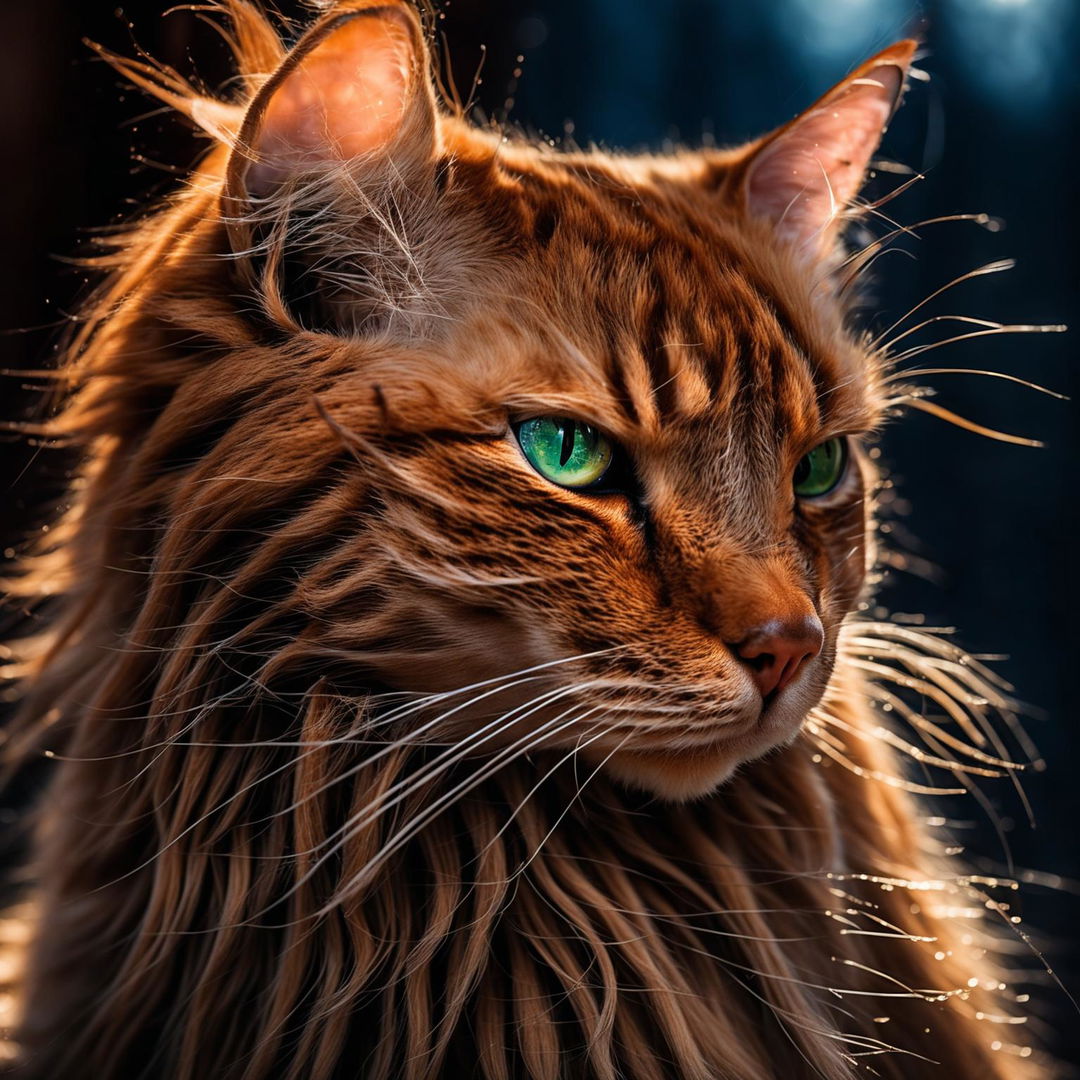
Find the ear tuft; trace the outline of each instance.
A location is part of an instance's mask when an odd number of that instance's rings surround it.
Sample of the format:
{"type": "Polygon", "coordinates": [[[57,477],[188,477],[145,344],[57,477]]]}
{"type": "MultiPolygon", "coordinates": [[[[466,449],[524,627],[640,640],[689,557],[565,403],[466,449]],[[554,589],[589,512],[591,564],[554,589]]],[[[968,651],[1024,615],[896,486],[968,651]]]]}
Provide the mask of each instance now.
{"type": "Polygon", "coordinates": [[[191,98],[188,109],[188,114],[193,122],[206,133],[224,145],[230,146],[234,144],[243,120],[243,108],[206,97],[199,96],[191,98]]]}
{"type": "Polygon", "coordinates": [[[95,42],[86,41],[87,45],[114,69],[145,92],[187,117],[205,133],[226,146],[232,146],[244,120],[244,107],[202,95],[186,80],[168,66],[148,60],[141,60],[120,55],[95,42]]]}
{"type": "Polygon", "coordinates": [[[867,167],[902,96],[906,75],[918,44],[905,39],[873,57],[801,115],[766,139],[752,155],[744,176],[743,189],[746,208],[751,215],[772,222],[779,237],[812,258],[825,254],[834,243],[841,216],[859,192],[867,167]]]}

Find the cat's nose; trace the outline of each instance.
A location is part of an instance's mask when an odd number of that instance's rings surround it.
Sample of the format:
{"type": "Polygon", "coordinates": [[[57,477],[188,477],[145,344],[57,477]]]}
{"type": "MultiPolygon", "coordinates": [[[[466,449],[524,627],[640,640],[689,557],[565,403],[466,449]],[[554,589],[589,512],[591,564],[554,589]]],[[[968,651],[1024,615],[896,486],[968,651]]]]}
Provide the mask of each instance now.
{"type": "Polygon", "coordinates": [[[807,662],[819,654],[825,641],[821,620],[815,615],[806,615],[795,618],[772,619],[756,627],[741,641],[730,647],[748,669],[763,698],[784,688],[797,678],[807,662]]]}

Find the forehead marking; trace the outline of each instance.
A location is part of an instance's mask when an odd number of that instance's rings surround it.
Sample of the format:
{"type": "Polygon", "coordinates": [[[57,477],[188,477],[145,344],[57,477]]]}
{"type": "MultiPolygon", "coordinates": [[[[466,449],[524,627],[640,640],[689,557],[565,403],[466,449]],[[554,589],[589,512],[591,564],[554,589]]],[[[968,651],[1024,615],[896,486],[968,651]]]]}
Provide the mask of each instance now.
{"type": "MultiPolygon", "coordinates": [[[[589,267],[588,279],[596,283],[600,309],[593,329],[614,399],[632,426],[697,418],[725,410],[741,412],[753,428],[771,424],[776,434],[821,424],[821,401],[835,388],[836,365],[806,345],[801,320],[790,318],[784,301],[714,233],[707,237],[693,228],[692,213],[670,213],[672,197],[647,198],[618,179],[601,174],[577,175],[572,169],[562,175],[559,196],[573,229],[561,230],[564,244],[577,249],[579,270],[589,267]]],[[[527,201],[549,206],[546,183],[529,190],[527,201]]],[[[569,288],[581,287],[576,273],[569,288]]]]}

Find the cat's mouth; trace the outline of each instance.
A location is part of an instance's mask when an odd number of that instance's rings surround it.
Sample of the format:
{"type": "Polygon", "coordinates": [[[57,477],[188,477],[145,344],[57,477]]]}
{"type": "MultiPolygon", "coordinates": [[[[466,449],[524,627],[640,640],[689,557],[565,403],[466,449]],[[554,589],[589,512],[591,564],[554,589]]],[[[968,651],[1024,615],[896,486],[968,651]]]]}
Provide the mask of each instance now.
{"type": "Polygon", "coordinates": [[[465,756],[542,750],[574,757],[630,786],[666,799],[683,800],[705,795],[722,785],[739,766],[790,742],[822,695],[830,667],[827,655],[809,660],[795,680],[764,693],[750,673],[734,665],[712,680],[656,675],[655,680],[633,679],[609,669],[576,672],[572,679],[545,680],[502,688],[502,678],[495,678],[474,704],[464,703],[452,692],[422,715],[428,741],[455,747],[465,756]]]}
{"type": "Polygon", "coordinates": [[[757,720],[757,727],[768,730],[801,722],[820,696],[819,692],[813,691],[803,683],[781,690],[775,690],[762,698],[757,720]]]}
{"type": "Polygon", "coordinates": [[[708,795],[730,779],[738,767],[792,741],[821,694],[805,680],[762,697],[756,693],[744,700],[740,711],[715,724],[701,724],[688,728],[672,723],[665,732],[651,731],[637,739],[619,737],[617,731],[602,745],[591,747],[587,755],[624,784],[670,800],[681,801],[708,795]]]}

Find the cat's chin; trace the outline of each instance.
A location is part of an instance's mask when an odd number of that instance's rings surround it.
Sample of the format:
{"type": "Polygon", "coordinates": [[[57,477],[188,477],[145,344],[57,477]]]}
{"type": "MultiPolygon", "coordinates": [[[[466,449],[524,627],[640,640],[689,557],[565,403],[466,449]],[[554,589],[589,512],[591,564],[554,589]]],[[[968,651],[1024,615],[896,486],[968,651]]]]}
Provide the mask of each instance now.
{"type": "Polygon", "coordinates": [[[612,777],[626,786],[671,802],[685,802],[710,795],[730,779],[739,766],[793,741],[801,727],[805,713],[800,710],[783,710],[783,716],[766,712],[752,733],[702,746],[637,751],[624,748],[604,758],[604,769],[612,777]]]}
{"type": "Polygon", "coordinates": [[[621,752],[611,757],[604,766],[605,770],[619,782],[630,788],[643,791],[672,802],[684,802],[707,796],[723,785],[733,774],[744,758],[731,751],[726,753],[720,750],[695,750],[670,752],[621,752]]]}

